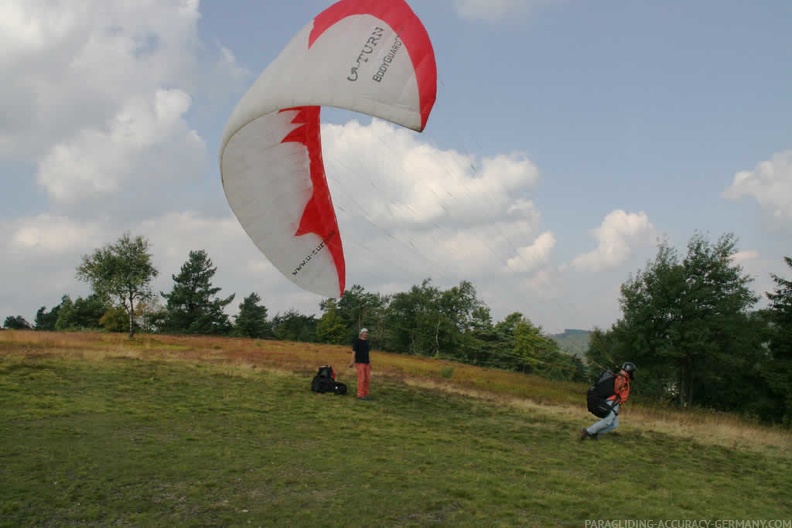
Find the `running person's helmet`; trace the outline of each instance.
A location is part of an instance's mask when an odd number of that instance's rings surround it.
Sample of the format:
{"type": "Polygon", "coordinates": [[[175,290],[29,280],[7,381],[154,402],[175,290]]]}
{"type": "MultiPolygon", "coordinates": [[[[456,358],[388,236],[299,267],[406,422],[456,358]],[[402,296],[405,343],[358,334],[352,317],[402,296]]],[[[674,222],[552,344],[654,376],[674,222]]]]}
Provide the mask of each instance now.
{"type": "Polygon", "coordinates": [[[637,368],[634,363],[630,362],[626,362],[621,365],[621,370],[627,372],[630,376],[631,380],[635,378],[635,373],[637,370],[637,368]]]}

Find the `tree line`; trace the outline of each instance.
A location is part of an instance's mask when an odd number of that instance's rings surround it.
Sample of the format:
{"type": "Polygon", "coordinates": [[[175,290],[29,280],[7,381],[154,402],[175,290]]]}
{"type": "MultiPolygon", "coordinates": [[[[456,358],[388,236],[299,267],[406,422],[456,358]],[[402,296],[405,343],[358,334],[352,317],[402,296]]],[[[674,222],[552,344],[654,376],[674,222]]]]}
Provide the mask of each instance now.
{"type": "MultiPolygon", "coordinates": [[[[760,298],[749,288],[752,280],[734,258],[737,251],[735,235],[725,234],[713,243],[699,233],[690,239],[685,255],[661,241],[656,257],[622,284],[620,302],[622,316],[609,330],[594,329],[583,361],[567,352],[518,311],[496,322],[469,281],[447,289],[438,288],[428,279],[404,292],[387,295],[370,292],[355,284],[339,299],[321,300],[319,317],[291,310],[271,316],[255,291],[244,298],[235,317],[228,316],[226,309],[236,297],[219,295],[222,289],[211,284],[217,270],[205,250],[190,251],[169,292],[152,293],[150,284],[157,275],[146,239],[125,234],[116,242],[83,257],[75,276],[91,285],[92,294],[85,298],[64,295],[58,305],[49,310],[41,306],[32,325],[19,316],[7,317],[4,327],[43,330],[95,330],[135,333],[205,334],[350,345],[361,327],[368,327],[374,349],[453,360],[471,364],[536,374],[553,379],[577,381],[591,379],[603,369],[630,360],[639,366],[636,396],[662,404],[703,407],[734,412],[789,426],[792,421],[792,281],[772,274],[776,290],[767,293],[768,308],[755,309],[760,298]]],[[[785,257],[786,264],[792,269],[792,259],[785,257]]]]}
{"type": "Polygon", "coordinates": [[[217,269],[205,250],[190,251],[178,274],[172,275],[173,286],[169,292],[153,293],[150,284],[158,276],[146,238],[124,233],[117,242],[84,255],[75,276],[90,285],[92,293],[86,298],[63,295],[60,303],[49,310],[44,305],[38,311],[32,325],[19,315],[5,320],[6,328],[30,328],[38,330],[97,330],[128,333],[131,339],[138,332],[151,333],[216,335],[345,345],[353,343],[361,327],[369,327],[372,346],[380,350],[454,360],[478,365],[538,374],[561,380],[584,380],[587,372],[581,360],[562,351],[559,345],[521,313],[513,313],[500,322],[493,322],[490,310],[479,298],[473,285],[466,281],[446,290],[436,287],[429,278],[407,291],[390,295],[369,292],[359,285],[348,288],[340,299],[325,299],[320,302],[320,317],[291,310],[271,316],[255,291],[243,299],[235,316],[228,316],[227,309],[236,295],[224,296],[212,282],[217,269]]]}

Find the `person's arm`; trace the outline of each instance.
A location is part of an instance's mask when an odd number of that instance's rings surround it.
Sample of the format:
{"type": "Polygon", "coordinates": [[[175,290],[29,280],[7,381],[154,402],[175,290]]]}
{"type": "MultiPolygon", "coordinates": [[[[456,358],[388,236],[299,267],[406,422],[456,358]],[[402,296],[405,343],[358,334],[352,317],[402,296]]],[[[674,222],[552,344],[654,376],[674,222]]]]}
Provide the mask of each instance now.
{"type": "Polygon", "coordinates": [[[352,350],[351,360],[349,364],[349,368],[350,368],[354,367],[357,344],[357,340],[353,345],[352,350]]]}
{"type": "Polygon", "coordinates": [[[625,376],[621,375],[616,378],[614,385],[614,389],[618,397],[618,403],[622,404],[626,402],[629,396],[630,388],[629,382],[625,376]]]}

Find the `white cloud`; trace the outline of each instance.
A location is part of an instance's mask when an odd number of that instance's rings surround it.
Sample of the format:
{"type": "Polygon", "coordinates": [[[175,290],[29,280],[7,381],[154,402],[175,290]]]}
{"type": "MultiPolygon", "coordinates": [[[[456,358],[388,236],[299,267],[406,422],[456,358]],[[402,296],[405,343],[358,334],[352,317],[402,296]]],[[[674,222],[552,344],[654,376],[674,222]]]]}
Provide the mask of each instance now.
{"type": "Polygon", "coordinates": [[[522,247],[517,250],[518,256],[511,258],[507,261],[507,267],[513,271],[521,273],[530,272],[542,267],[546,266],[550,259],[551,254],[556,244],[555,237],[549,232],[544,232],[529,246],[522,247]]]}
{"type": "MultiPolygon", "coordinates": [[[[150,240],[157,254],[166,264],[165,268],[174,269],[174,274],[187,259],[190,250],[205,249],[214,260],[224,254],[231,259],[237,257],[237,251],[228,249],[248,244],[253,246],[239,224],[233,216],[212,217],[193,211],[172,211],[158,217],[145,220],[139,224],[138,230],[150,240]]],[[[251,251],[246,254],[258,255],[257,251],[251,251]]]]}
{"type": "Polygon", "coordinates": [[[217,48],[219,52],[219,56],[215,63],[215,72],[219,75],[226,76],[237,82],[250,80],[249,79],[253,73],[238,62],[234,53],[229,49],[217,43],[217,48]]]}
{"type": "Polygon", "coordinates": [[[172,160],[203,158],[204,145],[197,133],[189,128],[183,117],[190,105],[190,96],[179,90],[157,90],[151,98],[135,97],[127,101],[103,130],[83,130],[66,142],[55,145],[39,165],[38,180],[55,202],[68,205],[103,199],[127,186],[146,189],[150,192],[165,181],[184,177],[184,167],[174,166],[172,160]]]}
{"type": "Polygon", "coordinates": [[[453,0],[458,13],[462,18],[495,22],[504,21],[519,17],[524,16],[544,6],[559,3],[564,0],[453,0]]]}
{"type": "Polygon", "coordinates": [[[87,1],[81,6],[69,6],[62,3],[35,1],[20,2],[11,0],[2,0],[0,4],[0,65],[7,67],[28,57],[56,47],[71,33],[78,24],[78,17],[85,15],[87,1]]]}
{"type": "Polygon", "coordinates": [[[80,248],[98,239],[99,231],[96,226],[81,224],[64,217],[58,217],[44,214],[21,224],[12,232],[10,250],[17,253],[27,251],[37,254],[58,254],[68,252],[76,248],[80,248]]]}
{"type": "Polygon", "coordinates": [[[537,168],[525,155],[517,153],[481,159],[451,150],[441,150],[420,141],[421,135],[375,119],[370,125],[365,126],[355,121],[342,125],[324,125],[323,130],[324,157],[331,189],[348,258],[349,279],[354,284],[357,275],[388,280],[383,261],[398,276],[443,278],[449,282],[515,271],[505,263],[510,259],[519,259],[518,250],[539,235],[539,213],[529,198],[540,180],[537,168]],[[370,260],[366,255],[373,251],[378,257],[370,260]],[[358,266],[364,263],[370,267],[364,270],[358,266]]]}
{"type": "Polygon", "coordinates": [[[113,118],[132,99],[151,96],[162,87],[178,87],[189,92],[200,46],[197,34],[198,0],[143,0],[131,2],[33,0],[27,1],[0,0],[0,82],[6,103],[0,110],[0,156],[23,158],[40,156],[55,144],[65,141],[77,131],[95,129],[113,118]]]}
{"type": "Polygon", "coordinates": [[[10,315],[22,315],[31,323],[37,309],[42,306],[54,307],[65,293],[73,297],[87,295],[89,288],[76,280],[75,273],[83,254],[87,254],[107,240],[108,231],[102,221],[86,222],[77,221],[68,217],[43,214],[37,216],[0,221],[0,251],[3,255],[3,278],[0,287],[0,313],[4,317],[10,315]]]}
{"type": "Polygon", "coordinates": [[[353,120],[345,125],[325,125],[322,130],[326,164],[331,186],[338,189],[333,196],[359,198],[359,205],[376,222],[391,227],[416,226],[429,223],[476,225],[483,219],[502,217],[507,210],[516,218],[527,218],[533,216],[532,205],[522,198],[538,183],[538,170],[528,158],[521,154],[501,155],[481,160],[452,150],[440,150],[422,142],[417,134],[375,119],[368,127],[353,120]]]}
{"type": "Polygon", "coordinates": [[[788,225],[792,218],[792,149],[773,155],[771,159],[760,163],[751,171],[741,171],[736,174],[731,185],[721,194],[725,199],[736,200],[746,196],[754,198],[770,218],[782,225],[788,225]]]}
{"type": "Polygon", "coordinates": [[[738,264],[742,264],[746,262],[755,260],[759,259],[759,252],[755,250],[743,250],[745,251],[740,251],[732,255],[731,259],[734,263],[738,264]]]}
{"type": "Polygon", "coordinates": [[[645,212],[635,213],[628,213],[623,210],[614,210],[606,216],[601,225],[591,232],[598,243],[597,248],[587,253],[580,255],[573,260],[573,266],[576,271],[596,272],[613,269],[627,261],[636,246],[644,246],[652,244],[656,237],[656,231],[645,212]]]}
{"type": "Polygon", "coordinates": [[[98,225],[86,224],[74,221],[67,217],[43,214],[36,217],[17,221],[4,227],[10,232],[10,236],[6,254],[18,254],[28,252],[38,258],[52,258],[53,255],[68,254],[85,247],[89,247],[102,239],[102,233],[98,225]]]}

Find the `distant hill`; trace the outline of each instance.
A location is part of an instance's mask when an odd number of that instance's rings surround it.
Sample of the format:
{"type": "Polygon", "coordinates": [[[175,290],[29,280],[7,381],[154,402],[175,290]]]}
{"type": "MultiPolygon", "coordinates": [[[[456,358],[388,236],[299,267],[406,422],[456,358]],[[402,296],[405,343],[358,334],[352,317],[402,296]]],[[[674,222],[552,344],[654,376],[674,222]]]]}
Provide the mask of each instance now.
{"type": "Polygon", "coordinates": [[[556,334],[550,334],[549,337],[557,342],[563,351],[578,357],[583,358],[586,350],[588,346],[590,331],[575,329],[565,329],[564,333],[556,334]]]}

